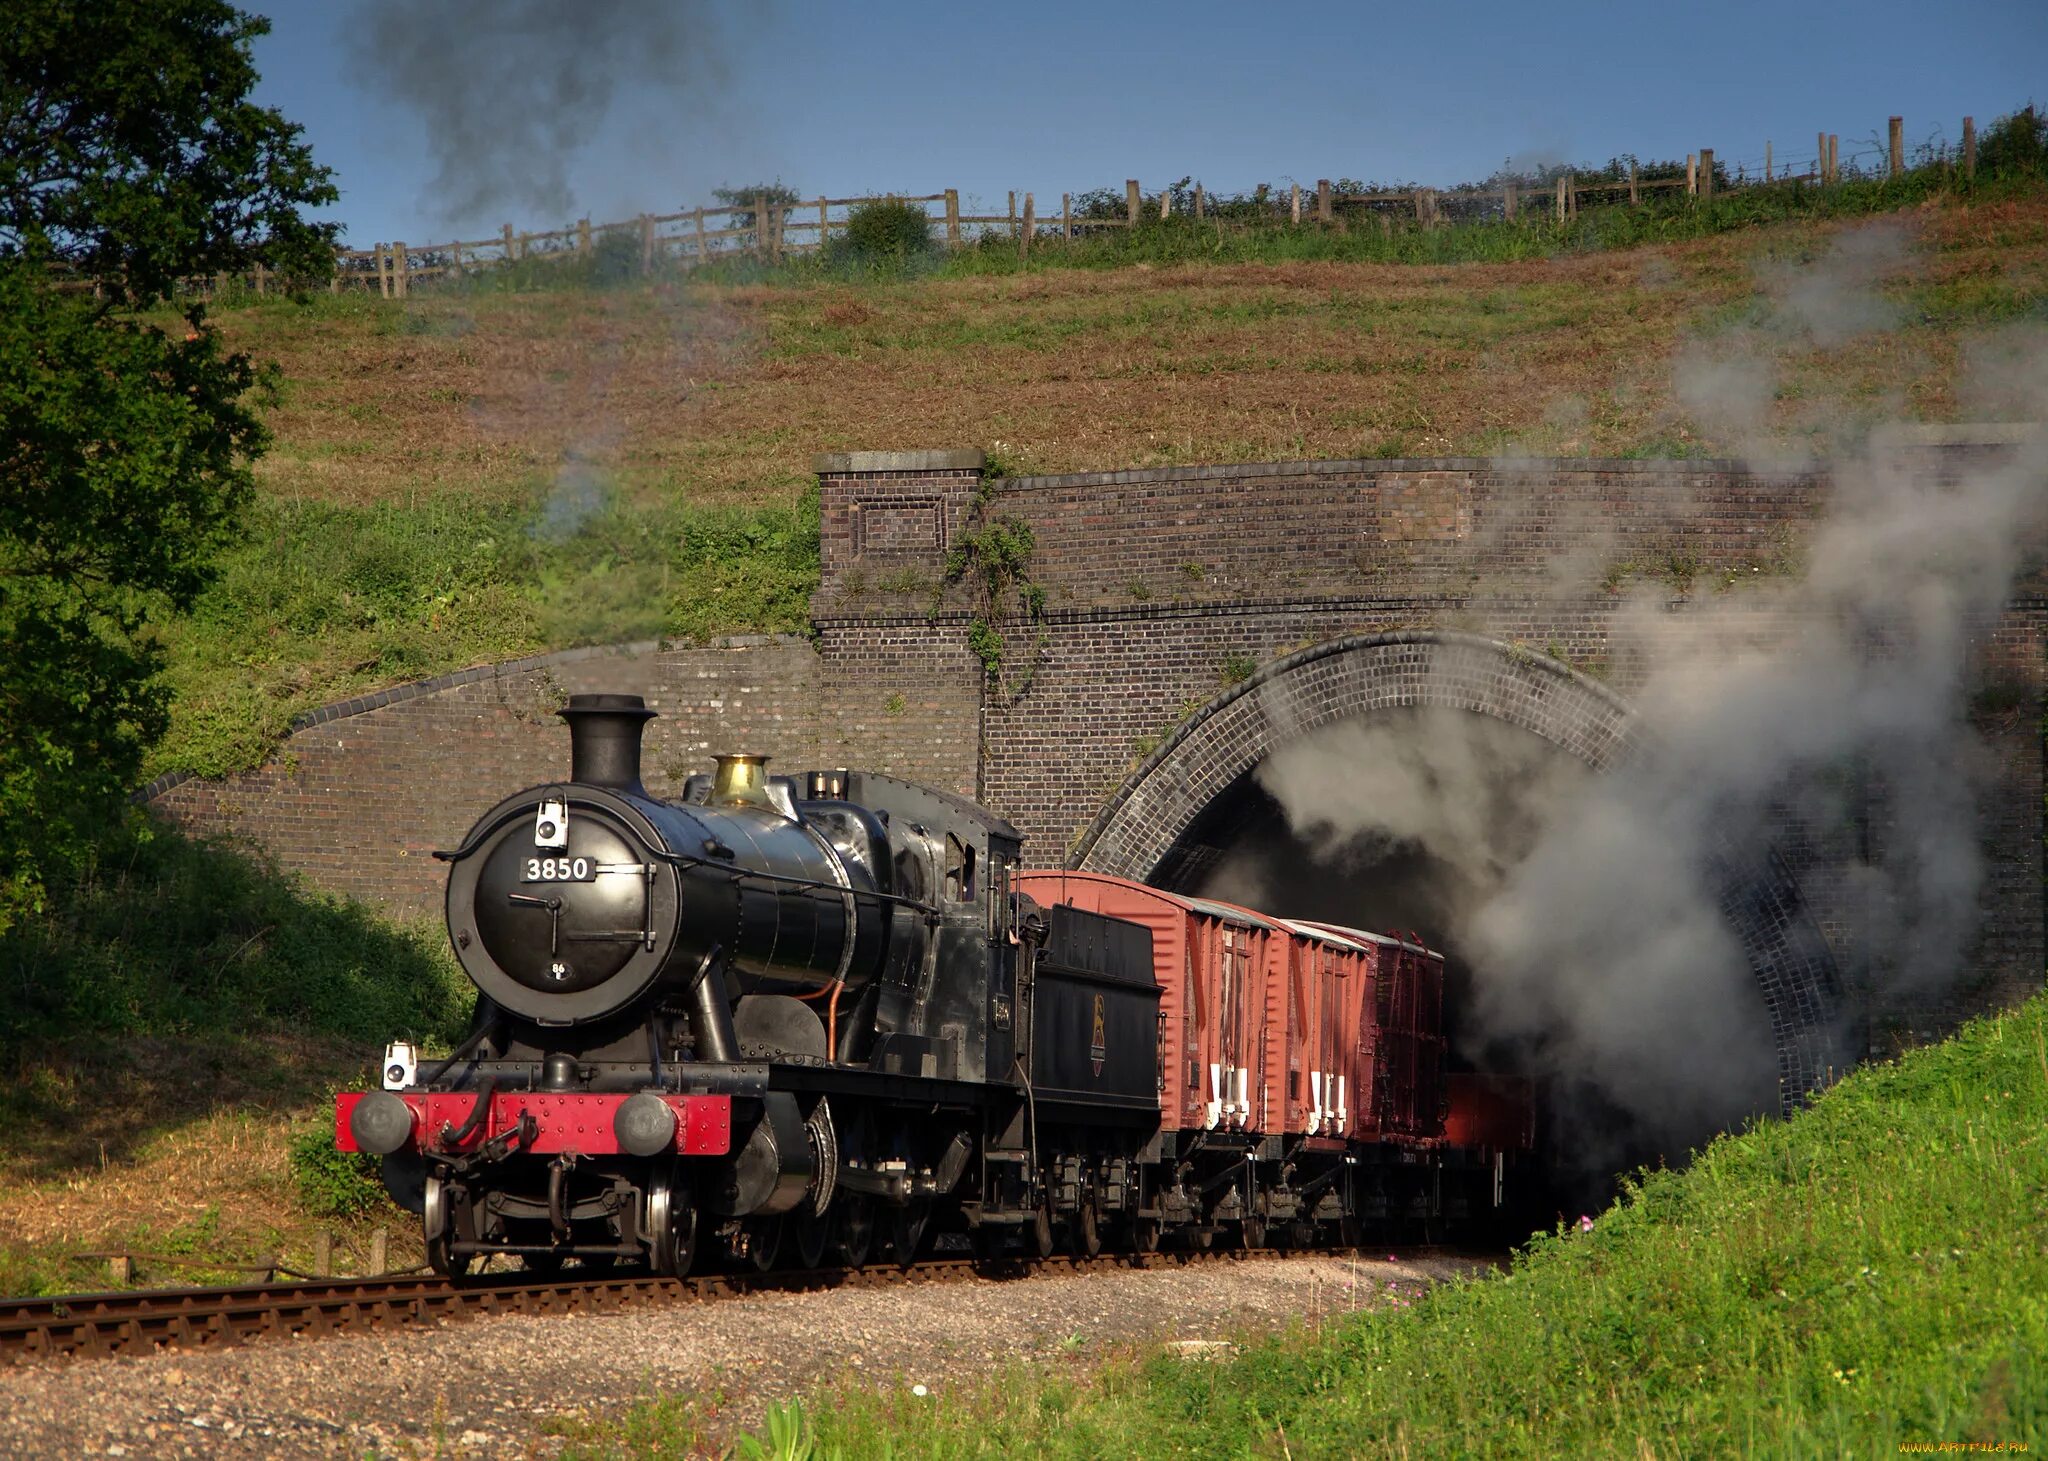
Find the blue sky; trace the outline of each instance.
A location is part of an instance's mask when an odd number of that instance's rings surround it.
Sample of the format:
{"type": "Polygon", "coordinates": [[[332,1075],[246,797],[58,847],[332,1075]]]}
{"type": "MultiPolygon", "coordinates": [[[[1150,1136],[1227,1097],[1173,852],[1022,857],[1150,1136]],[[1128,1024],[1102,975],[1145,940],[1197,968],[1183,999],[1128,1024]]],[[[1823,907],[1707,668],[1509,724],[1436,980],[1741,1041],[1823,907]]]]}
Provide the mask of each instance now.
{"type": "MultiPolygon", "coordinates": [[[[558,7],[568,17],[623,9],[636,23],[592,38],[582,79],[603,81],[566,106],[534,93],[536,74],[433,0],[413,0],[382,52],[444,104],[467,87],[478,147],[496,145],[491,114],[526,119],[544,133],[495,159],[515,179],[557,167],[569,193],[549,206],[518,187],[450,187],[488,172],[459,158],[445,171],[429,134],[452,143],[458,130],[381,84],[357,54],[373,4],[244,0],[274,21],[257,50],[262,98],[304,126],[318,158],[337,171],[348,241],[480,239],[505,221],[537,230],[585,213],[599,221],[708,203],[712,187],[778,177],[806,194],[959,189],[1000,211],[1007,189],[1034,190],[1041,201],[1138,176],[1149,189],[1191,174],[1218,192],[1327,176],[1446,184],[1483,176],[1506,158],[1671,157],[1706,146],[1727,160],[1759,164],[1769,139],[1780,162],[1811,157],[1817,130],[1840,133],[1845,159],[1903,114],[1909,143],[1957,138],[1963,114],[1987,121],[2032,99],[2048,103],[2048,0],[1860,0],[1860,4],[1726,3],[1709,6],[1569,0],[1513,4],[1038,4],[663,4],[589,0],[558,7]]],[[[504,8],[466,0],[488,27],[504,8]]]]}

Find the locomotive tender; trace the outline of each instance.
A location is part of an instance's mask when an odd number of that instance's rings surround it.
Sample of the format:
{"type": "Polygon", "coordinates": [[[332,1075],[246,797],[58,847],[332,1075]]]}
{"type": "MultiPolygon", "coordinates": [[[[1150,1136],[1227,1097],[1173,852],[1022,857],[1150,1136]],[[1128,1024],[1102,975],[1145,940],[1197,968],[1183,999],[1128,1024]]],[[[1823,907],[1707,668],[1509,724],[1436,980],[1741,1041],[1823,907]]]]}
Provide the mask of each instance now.
{"type": "Polygon", "coordinates": [[[938,1224],[965,1230],[985,1253],[1292,1241],[1498,1210],[1510,1168],[1532,1143],[1526,1091],[1442,1072],[1441,958],[1415,941],[1283,920],[1093,874],[1020,871],[1018,833],[980,805],[889,776],[833,769],[771,778],[761,757],[723,756],[674,801],[651,797],[640,781],[640,739],[651,712],[637,695],[577,695],[563,711],[573,741],[569,780],[517,792],[484,815],[448,860],[447,923],[458,961],[480,992],[471,1029],[450,1055],[425,1064],[406,1041],[387,1049],[382,1089],[337,1097],[337,1145],[383,1156],[386,1187],[421,1215],[430,1262],[456,1275],[490,1254],[516,1254],[532,1269],[625,1262],[679,1275],[707,1256],[754,1265],[862,1265],[885,1239],[897,1262],[914,1262],[938,1224]]]}

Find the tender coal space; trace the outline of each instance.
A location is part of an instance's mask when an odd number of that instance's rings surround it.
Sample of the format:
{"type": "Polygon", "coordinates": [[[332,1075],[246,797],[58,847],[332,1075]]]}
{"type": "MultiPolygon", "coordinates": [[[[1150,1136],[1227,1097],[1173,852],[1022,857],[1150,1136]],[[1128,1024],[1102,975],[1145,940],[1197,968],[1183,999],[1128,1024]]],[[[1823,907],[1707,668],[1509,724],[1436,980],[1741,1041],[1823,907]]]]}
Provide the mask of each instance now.
{"type": "Polygon", "coordinates": [[[1540,1028],[1504,1037],[1476,1019],[1475,981],[1483,978],[1466,933],[1474,912],[1536,840],[1546,817],[1569,815],[1572,787],[1595,774],[1534,735],[1490,721],[1457,730],[1467,740],[1446,755],[1443,711],[1375,717],[1373,747],[1402,742],[1405,748],[1366,767],[1345,761],[1366,744],[1321,733],[1281,753],[1293,766],[1253,768],[1206,808],[1151,879],[1173,890],[1221,898],[1276,914],[1417,936],[1445,955],[1448,1068],[1518,1073],[1536,1081],[1539,1105],[1539,1191],[1530,1195],[1529,1215],[1545,1224],[1597,1210],[1613,1197],[1619,1176],[1640,1166],[1678,1165],[1718,1132],[1775,1103],[1775,1093],[1763,1075],[1771,1068],[1772,1033],[1760,993],[1746,989],[1747,1008],[1728,1012],[1756,1059],[1732,1063],[1726,1090],[1713,1101],[1676,1100],[1639,1111],[1620,1103],[1565,1030],[1540,1028]],[[1484,788],[1445,780],[1467,773],[1484,788]]]}

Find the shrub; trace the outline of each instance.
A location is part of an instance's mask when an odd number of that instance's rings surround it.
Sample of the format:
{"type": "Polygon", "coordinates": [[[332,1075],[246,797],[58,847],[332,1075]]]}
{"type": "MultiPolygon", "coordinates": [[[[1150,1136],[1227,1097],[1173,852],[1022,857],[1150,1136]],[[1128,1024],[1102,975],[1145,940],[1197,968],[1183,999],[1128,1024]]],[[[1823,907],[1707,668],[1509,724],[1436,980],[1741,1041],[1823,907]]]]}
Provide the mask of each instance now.
{"type": "Polygon", "coordinates": [[[831,254],[834,261],[869,267],[898,267],[931,254],[934,246],[931,221],[921,205],[884,197],[860,204],[849,213],[844,232],[832,240],[831,254]]]}
{"type": "Polygon", "coordinates": [[[1978,149],[1978,167],[1981,174],[1994,177],[2048,176],[2048,118],[2032,105],[1995,121],[1980,138],[1978,149]]]}
{"type": "Polygon", "coordinates": [[[288,1165],[305,1211],[316,1217],[347,1218],[361,1215],[382,1206],[386,1198],[380,1179],[381,1159],[365,1153],[345,1153],[335,1148],[332,1128],[324,1123],[296,1130],[288,1143],[288,1165]]]}

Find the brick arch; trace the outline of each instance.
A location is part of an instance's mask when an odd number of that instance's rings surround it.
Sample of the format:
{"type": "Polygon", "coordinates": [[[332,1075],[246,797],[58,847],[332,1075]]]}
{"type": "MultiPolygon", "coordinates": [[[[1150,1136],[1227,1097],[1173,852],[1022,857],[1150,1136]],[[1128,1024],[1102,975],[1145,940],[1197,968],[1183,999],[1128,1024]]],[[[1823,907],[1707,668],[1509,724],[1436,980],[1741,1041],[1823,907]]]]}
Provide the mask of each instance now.
{"type": "MultiPolygon", "coordinates": [[[[1167,861],[1202,811],[1276,749],[1336,721],[1398,707],[1441,707],[1488,715],[1539,736],[1600,772],[1651,752],[1631,705],[1615,692],[1547,657],[1474,635],[1439,630],[1346,636],[1312,646],[1264,667],[1186,720],[1123,784],[1085,831],[1070,862],[1076,867],[1146,880],[1167,861]]],[[[1722,910],[1742,943],[1770,1017],[1777,1049],[1782,1099],[1788,1107],[1826,1083],[1841,1064],[1842,986],[1831,955],[1785,862],[1774,850],[1756,851],[1726,839],[1709,856],[1722,910]]]]}

